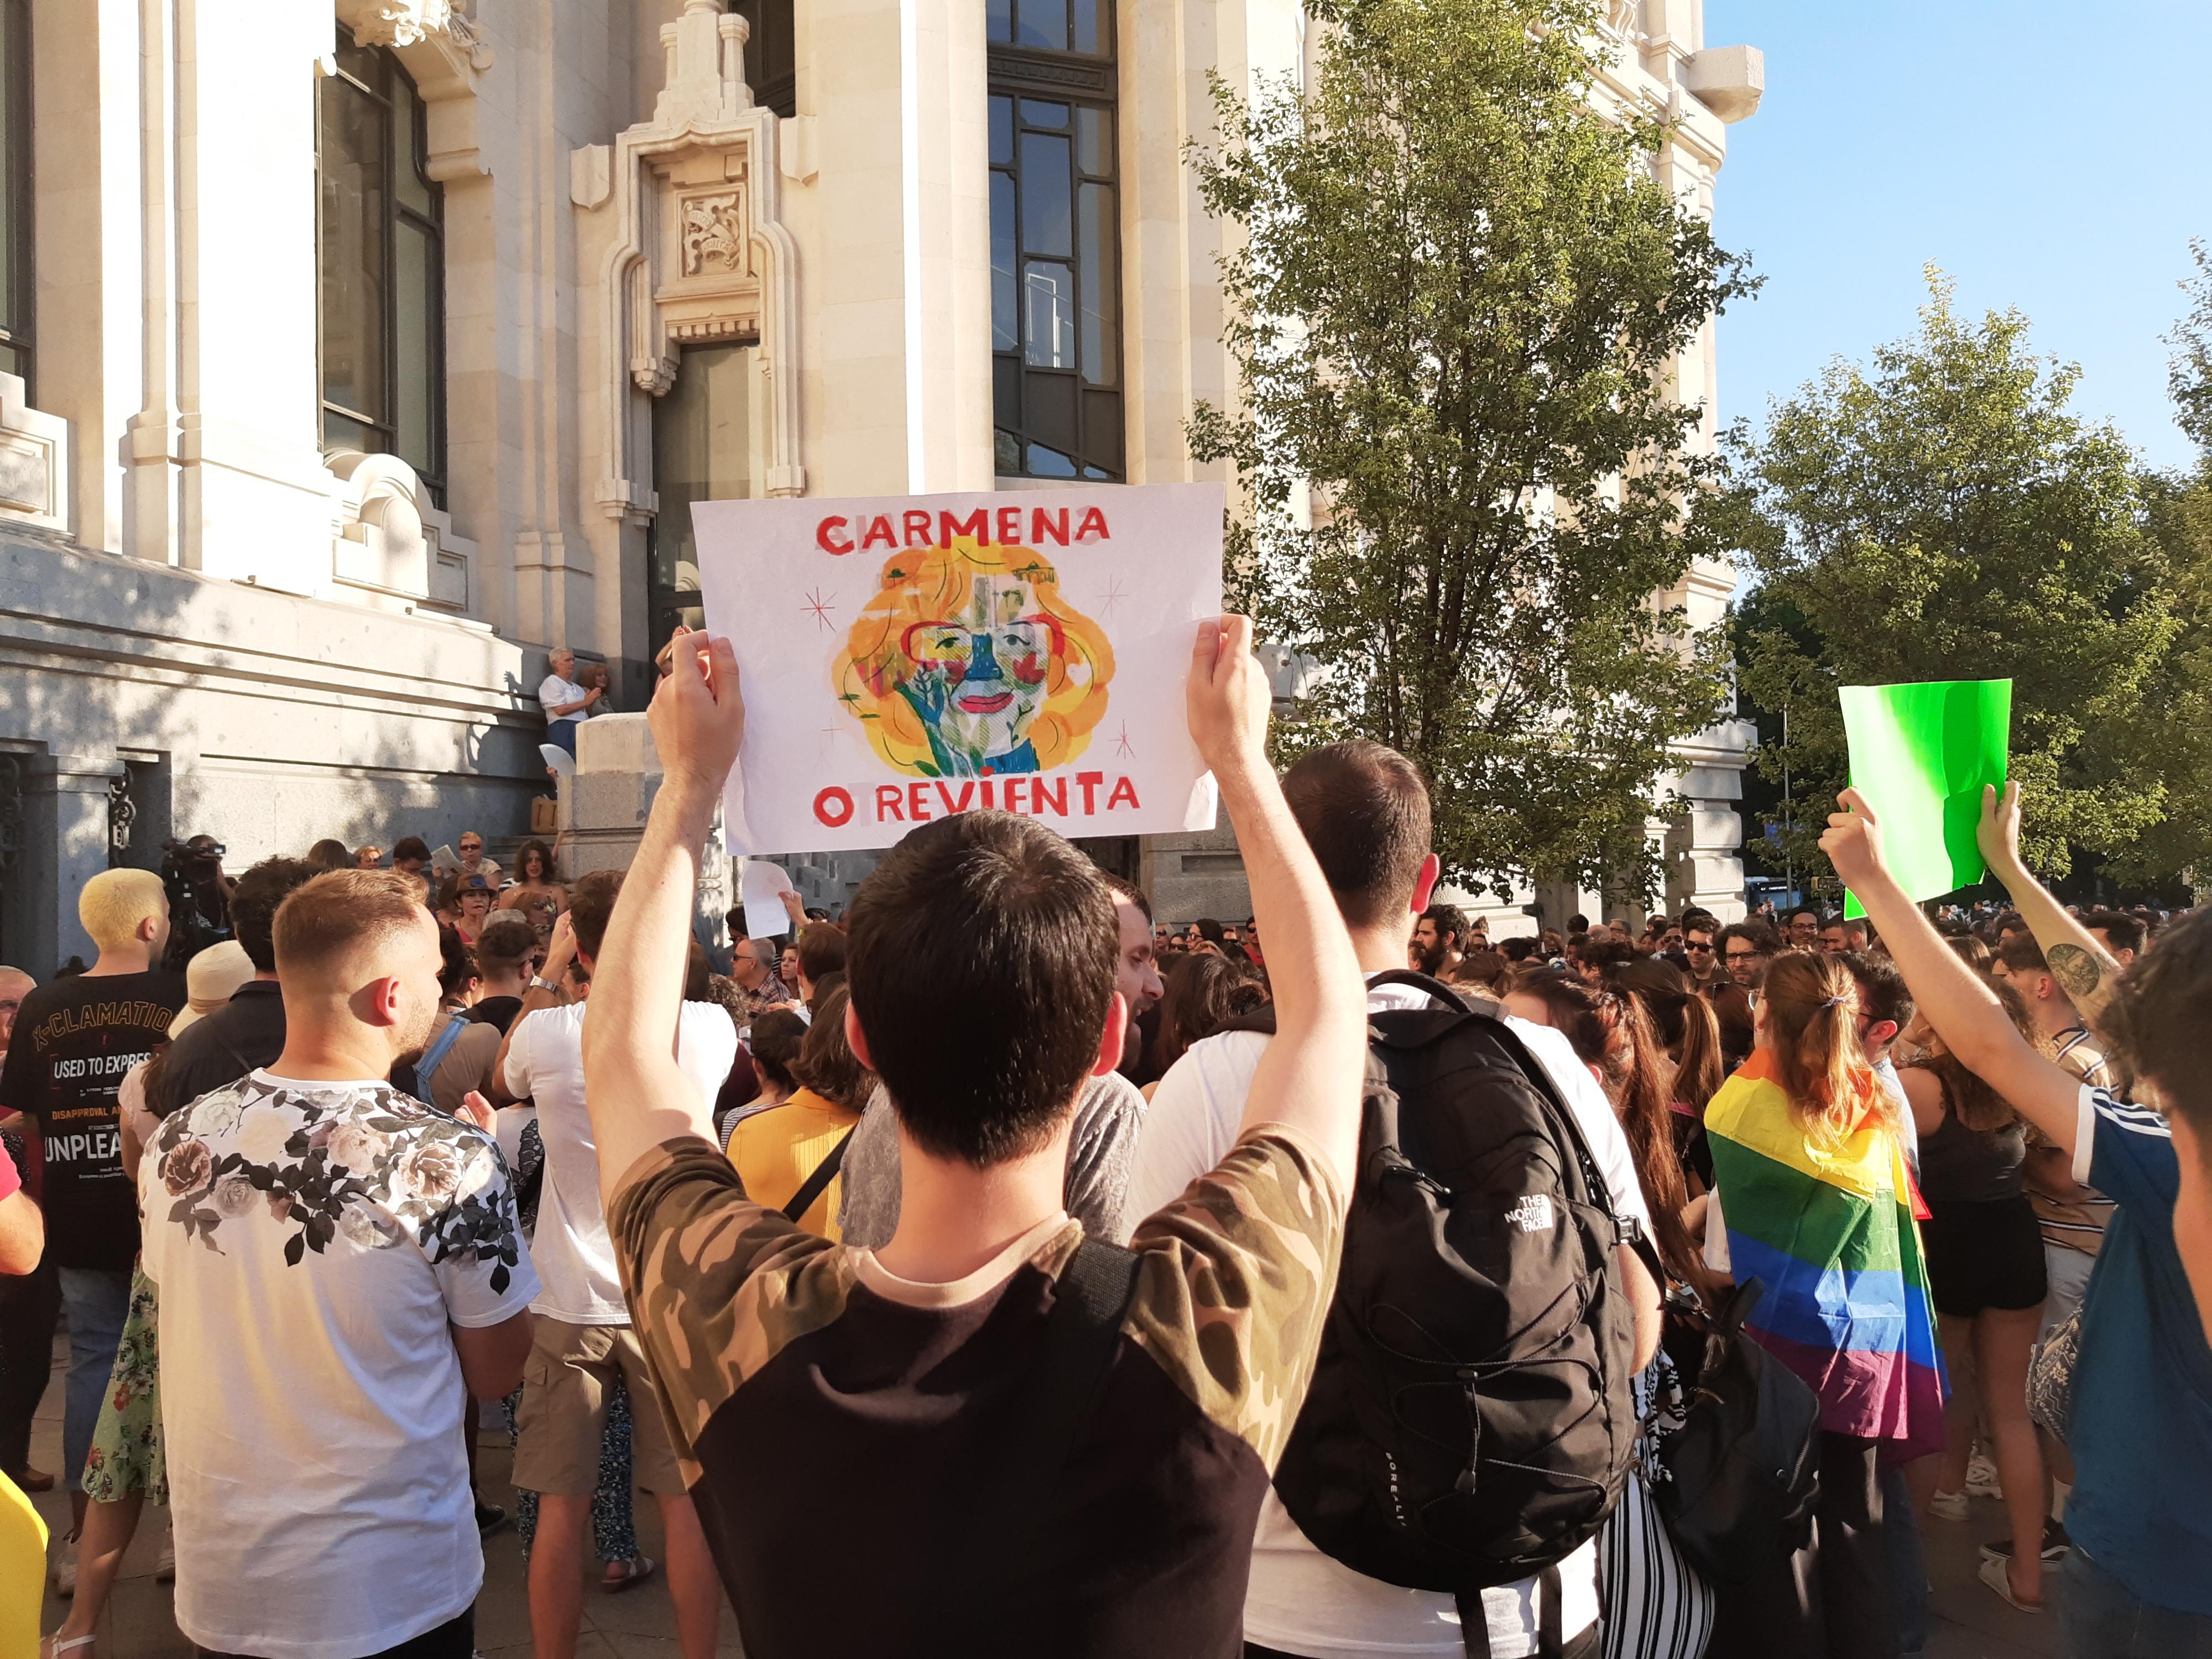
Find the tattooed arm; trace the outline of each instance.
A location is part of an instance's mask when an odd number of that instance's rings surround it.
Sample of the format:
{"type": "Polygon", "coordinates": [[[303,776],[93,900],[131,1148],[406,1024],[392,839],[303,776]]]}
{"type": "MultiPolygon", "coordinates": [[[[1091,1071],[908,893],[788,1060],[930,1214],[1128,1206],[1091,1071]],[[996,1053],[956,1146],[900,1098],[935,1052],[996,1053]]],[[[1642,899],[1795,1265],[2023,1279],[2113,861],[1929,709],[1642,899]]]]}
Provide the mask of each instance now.
{"type": "Polygon", "coordinates": [[[2085,1024],[2101,1036],[2102,1017],[2110,1006],[2123,969],[2100,944],[2027,871],[2019,852],[2021,815],[2019,784],[2008,783],[2001,798],[1994,788],[1986,787],[1978,836],[1981,850],[2043,951],[2052,980],[2065,992],[2085,1024]]]}

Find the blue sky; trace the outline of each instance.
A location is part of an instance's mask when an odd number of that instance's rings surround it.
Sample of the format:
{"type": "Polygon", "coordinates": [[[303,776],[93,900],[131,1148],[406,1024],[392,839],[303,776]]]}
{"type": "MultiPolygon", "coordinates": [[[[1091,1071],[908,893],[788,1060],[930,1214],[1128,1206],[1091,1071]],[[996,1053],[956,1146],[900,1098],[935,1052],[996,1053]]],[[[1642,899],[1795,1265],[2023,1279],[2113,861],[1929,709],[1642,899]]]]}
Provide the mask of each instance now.
{"type": "Polygon", "coordinates": [[[2191,237],[2212,240],[2212,100],[2203,73],[2212,59],[2212,9],[2199,0],[1705,0],[1706,43],[1755,45],[1765,52],[1766,92],[1759,112],[1729,129],[1729,154],[1717,187],[1717,233],[1724,247],[1752,253],[1765,290],[1721,319],[1720,415],[1760,417],[1770,395],[1786,396],[1837,355],[1864,361],[1874,345],[1913,329],[1923,262],[1933,259],[1957,279],[1957,305],[1971,314],[2015,305],[2031,319],[2036,350],[2082,365],[2075,408],[2112,422],[2153,465],[2178,467],[2192,459],[2166,399],[2166,334],[2184,311],[2191,237]]]}

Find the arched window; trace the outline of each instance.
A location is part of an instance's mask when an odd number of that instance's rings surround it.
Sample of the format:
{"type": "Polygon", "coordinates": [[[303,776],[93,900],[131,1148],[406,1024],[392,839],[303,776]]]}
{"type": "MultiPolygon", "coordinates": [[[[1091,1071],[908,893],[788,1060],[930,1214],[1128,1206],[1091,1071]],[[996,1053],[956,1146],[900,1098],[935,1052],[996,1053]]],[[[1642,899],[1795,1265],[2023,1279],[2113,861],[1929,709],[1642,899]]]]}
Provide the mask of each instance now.
{"type": "Polygon", "coordinates": [[[989,88],[990,212],[996,472],[1002,475],[1115,481],[1124,477],[1113,0],[987,0],[989,88]]]}
{"type": "Polygon", "coordinates": [[[413,82],[390,51],[361,46],[341,27],[334,74],[322,77],[318,90],[317,144],[320,388],[323,447],[394,454],[413,467],[438,507],[445,506],[446,459],[444,371],[442,188],[428,176],[425,108],[413,82]]]}
{"type": "Polygon", "coordinates": [[[27,401],[36,402],[32,339],[33,299],[31,85],[28,0],[0,0],[0,370],[21,376],[26,382],[27,401]]]}

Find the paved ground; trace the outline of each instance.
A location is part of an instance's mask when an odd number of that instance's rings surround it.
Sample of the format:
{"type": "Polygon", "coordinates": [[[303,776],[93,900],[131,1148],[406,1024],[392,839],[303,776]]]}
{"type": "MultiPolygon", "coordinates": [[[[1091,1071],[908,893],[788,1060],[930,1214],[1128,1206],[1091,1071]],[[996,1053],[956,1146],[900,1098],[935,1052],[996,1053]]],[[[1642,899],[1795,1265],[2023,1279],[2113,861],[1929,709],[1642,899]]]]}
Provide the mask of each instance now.
{"type": "MultiPolygon", "coordinates": [[[[1978,1540],[2002,1535],[2004,1522],[1997,1504],[1977,1499],[1968,1523],[1930,1522],[1928,1547],[1936,1617],[1928,1659],[2041,1659],[2061,1652],[2054,1619],[2017,1613],[1976,1582],[1978,1540]]],[[[100,1630],[94,1659],[189,1659],[191,1650],[173,1623],[170,1589],[154,1578],[165,1516],[149,1510],[100,1630]]],[[[657,1580],[624,1595],[587,1593],[578,1659],[680,1659],[665,1584],[657,1580]]],[[[530,1659],[530,1632],[520,1549],[511,1526],[486,1541],[487,1581],[477,1607],[477,1646],[486,1659],[530,1659]]],[[[60,1464],[62,1376],[66,1346],[58,1340],[56,1376],[43,1402],[33,1443],[33,1466],[52,1471],[60,1464]]],[[[480,1484],[488,1498],[513,1506],[504,1430],[486,1427],[480,1451],[480,1484]]],[[[651,1500],[640,1494],[636,1528],[647,1554],[661,1559],[659,1522],[651,1500]]],[[[68,1503],[59,1488],[36,1498],[37,1505],[58,1538],[67,1527],[68,1503]]],[[[721,1653],[741,1656],[733,1619],[726,1606],[721,1653]]],[[[51,1593],[40,1628],[52,1630],[66,1609],[51,1593]]]]}

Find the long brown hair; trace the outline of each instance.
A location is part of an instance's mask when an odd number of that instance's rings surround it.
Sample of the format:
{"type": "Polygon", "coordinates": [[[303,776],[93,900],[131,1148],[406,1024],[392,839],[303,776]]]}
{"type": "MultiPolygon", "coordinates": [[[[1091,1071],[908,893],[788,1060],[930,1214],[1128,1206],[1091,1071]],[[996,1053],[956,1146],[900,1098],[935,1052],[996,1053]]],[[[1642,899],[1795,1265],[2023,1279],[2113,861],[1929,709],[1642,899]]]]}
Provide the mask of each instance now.
{"type": "MultiPolygon", "coordinates": [[[[2012,1105],[1942,1046],[1939,1038],[1912,1066],[1933,1073],[1941,1086],[1946,1108],[1966,1129],[1981,1134],[1993,1134],[2010,1126],[2017,1116],[2012,1105]]],[[[2018,1031],[2029,1044],[2047,1054],[2051,1045],[2035,1027],[2025,999],[2010,983],[1982,975],[2018,1031]]]]}
{"type": "Polygon", "coordinates": [[[1673,963],[1653,957],[1620,966],[1611,975],[1615,985],[1641,1002],[1673,1063],[1672,1098],[1699,1116],[1728,1074],[1718,1022],[1711,1004],[1673,963]]]}
{"type": "Polygon", "coordinates": [[[1166,988],[1163,1000],[1158,1047],[1164,1058],[1163,1069],[1174,1064],[1190,1046],[1217,1032],[1228,1021],[1249,1014],[1268,1000],[1268,990],[1249,964],[1204,954],[1188,959],[1166,988]]]}
{"type": "Polygon", "coordinates": [[[1544,1001],[1551,1025],[1566,1036],[1578,1059],[1595,1070],[1628,1139],[1637,1175],[1652,1218],[1652,1233],[1663,1264],[1674,1277],[1702,1289],[1707,1280],[1700,1254],[1680,1218],[1689,1194],[1674,1139],[1670,1098],[1674,1068],[1662,1046],[1653,1024],[1638,998],[1616,989],[1589,990],[1565,972],[1526,969],[1515,976],[1512,990],[1544,1001]]]}
{"type": "Polygon", "coordinates": [[[555,866],[551,850],[544,841],[533,838],[522,843],[515,856],[514,872],[516,880],[525,884],[540,883],[550,885],[556,882],[555,866]],[[530,874],[530,858],[534,852],[542,860],[538,874],[530,874]]]}
{"type": "Polygon", "coordinates": [[[1856,1022],[1860,1010],[1856,983],[1838,956],[1809,951],[1789,951],[1777,957],[1768,971],[1761,1000],[1779,1083],[1801,1127],[1813,1143],[1836,1146],[1848,1138],[1869,1109],[1891,1111],[1859,1045],[1856,1022]]]}
{"type": "Polygon", "coordinates": [[[798,1083],[846,1110],[857,1113],[866,1109],[877,1080],[852,1049],[845,1030],[845,1012],[849,997],[842,985],[827,995],[811,1012],[811,1021],[789,1070],[798,1083]]]}

